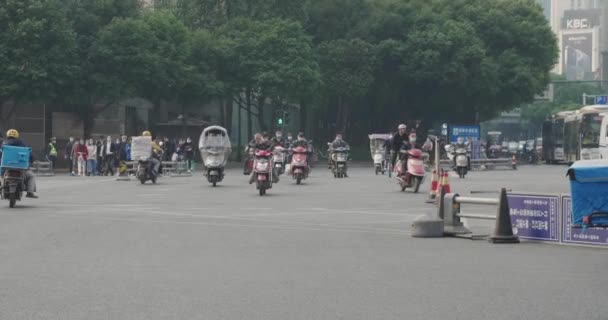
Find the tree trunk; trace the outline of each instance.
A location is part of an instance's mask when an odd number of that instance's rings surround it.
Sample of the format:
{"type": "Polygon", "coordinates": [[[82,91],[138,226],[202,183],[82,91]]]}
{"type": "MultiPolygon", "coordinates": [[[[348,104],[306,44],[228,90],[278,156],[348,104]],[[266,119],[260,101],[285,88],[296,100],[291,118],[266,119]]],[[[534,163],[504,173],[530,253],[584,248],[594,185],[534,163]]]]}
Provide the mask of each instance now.
{"type": "Polygon", "coordinates": [[[299,112],[300,120],[300,130],[306,133],[307,136],[311,137],[312,133],[310,129],[309,131],[308,124],[308,112],[306,104],[302,99],[300,102],[300,108],[299,112]]]}
{"type": "Polygon", "coordinates": [[[224,116],[223,123],[224,127],[227,129],[230,134],[232,134],[232,127],[233,107],[233,103],[231,98],[224,98],[223,104],[223,111],[224,109],[223,116],[224,116]]]}
{"type": "Polygon", "coordinates": [[[268,127],[264,118],[264,109],[266,97],[262,95],[260,95],[257,99],[257,104],[258,112],[257,116],[260,127],[262,132],[264,132],[268,131],[268,127]]]}
{"type": "Polygon", "coordinates": [[[247,139],[248,141],[252,139],[253,134],[252,121],[252,116],[251,112],[252,112],[251,108],[252,104],[252,91],[250,88],[246,88],[246,100],[247,120],[247,130],[248,135],[247,139]]]}

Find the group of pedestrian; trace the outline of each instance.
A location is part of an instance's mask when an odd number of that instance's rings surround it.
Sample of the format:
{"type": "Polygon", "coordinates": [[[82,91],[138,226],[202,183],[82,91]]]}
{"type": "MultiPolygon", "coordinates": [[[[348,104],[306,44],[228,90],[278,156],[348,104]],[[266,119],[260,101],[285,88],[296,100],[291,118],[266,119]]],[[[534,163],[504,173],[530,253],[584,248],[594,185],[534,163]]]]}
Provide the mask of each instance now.
{"type": "MultiPolygon", "coordinates": [[[[104,137],[102,136],[95,140],[91,138],[87,140],[82,139],[76,140],[71,136],[64,150],[64,158],[68,164],[68,174],[74,176],[104,176],[110,176],[117,173],[121,162],[131,161],[131,145],[126,136],[123,135],[120,139],[113,140],[111,136],[104,137]]],[[[52,164],[54,170],[57,157],[57,151],[56,138],[52,138],[47,148],[47,157],[52,164]]]]}
{"type": "MultiPolygon", "coordinates": [[[[120,172],[120,168],[123,163],[131,160],[131,143],[127,136],[123,135],[120,139],[113,140],[111,136],[104,137],[102,136],[95,140],[93,138],[87,139],[76,139],[71,136],[64,150],[64,158],[67,162],[68,166],[68,174],[72,176],[111,176],[120,172]]],[[[163,150],[162,161],[186,161],[189,173],[194,169],[194,147],[191,138],[183,139],[175,139],[163,138],[157,140],[163,150]]],[[[58,154],[57,138],[53,137],[49,142],[46,149],[46,158],[51,164],[52,169],[55,170],[58,154]]]]}

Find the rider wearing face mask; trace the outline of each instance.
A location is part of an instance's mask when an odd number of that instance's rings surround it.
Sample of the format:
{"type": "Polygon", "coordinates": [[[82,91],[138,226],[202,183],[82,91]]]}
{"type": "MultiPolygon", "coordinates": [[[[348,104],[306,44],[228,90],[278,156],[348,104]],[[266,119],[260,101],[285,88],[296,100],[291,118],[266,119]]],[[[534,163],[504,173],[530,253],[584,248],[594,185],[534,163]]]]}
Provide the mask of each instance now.
{"type": "Polygon", "coordinates": [[[291,148],[299,147],[303,147],[307,149],[308,149],[308,142],[304,135],[304,133],[300,132],[298,135],[297,140],[293,142],[291,148]]]}
{"type": "Polygon", "coordinates": [[[271,140],[272,145],[275,146],[280,146],[286,148],[286,141],[284,137],[283,139],[282,133],[281,131],[277,131],[275,134],[275,135],[271,140]]]}

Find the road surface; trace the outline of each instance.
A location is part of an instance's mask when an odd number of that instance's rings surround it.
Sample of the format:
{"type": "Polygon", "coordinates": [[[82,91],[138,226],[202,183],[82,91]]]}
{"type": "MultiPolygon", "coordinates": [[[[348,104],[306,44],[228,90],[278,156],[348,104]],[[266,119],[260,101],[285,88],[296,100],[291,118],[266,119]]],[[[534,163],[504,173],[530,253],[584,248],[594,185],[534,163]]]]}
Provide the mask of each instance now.
{"type": "MultiPolygon", "coordinates": [[[[285,178],[262,198],[237,170],[229,170],[226,180],[214,189],[200,175],[188,178],[162,178],[157,185],[139,185],[137,181],[119,182],[103,177],[89,178],[65,177],[39,178],[40,200],[20,203],[17,209],[9,210],[6,202],[0,203],[0,319],[265,319],[484,319],[593,319],[608,320],[608,276],[608,250],[524,242],[516,245],[494,245],[487,242],[448,238],[438,239],[417,239],[410,237],[410,224],[416,216],[434,211],[434,207],[425,203],[428,181],[422,194],[403,193],[389,178],[375,175],[370,167],[353,167],[349,179],[333,179],[326,168],[317,168],[303,186],[285,178]]],[[[452,189],[463,194],[473,190],[497,190],[502,186],[518,191],[569,192],[564,167],[538,167],[471,173],[464,182],[451,178],[452,189]]]]}

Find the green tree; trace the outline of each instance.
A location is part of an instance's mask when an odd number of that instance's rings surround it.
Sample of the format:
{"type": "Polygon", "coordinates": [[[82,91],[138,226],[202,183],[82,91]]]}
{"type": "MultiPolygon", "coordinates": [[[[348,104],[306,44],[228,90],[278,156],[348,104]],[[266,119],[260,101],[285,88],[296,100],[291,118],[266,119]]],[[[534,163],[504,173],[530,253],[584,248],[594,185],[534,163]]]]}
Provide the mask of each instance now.
{"type": "MultiPolygon", "coordinates": [[[[74,58],[76,45],[74,32],[67,20],[65,12],[59,1],[51,0],[0,0],[0,67],[0,109],[6,100],[13,99],[20,101],[43,101],[54,98],[58,93],[75,74],[74,58]]],[[[13,110],[1,110],[6,118],[13,110]]]]}
{"type": "Polygon", "coordinates": [[[324,91],[325,96],[332,106],[335,106],[335,110],[331,107],[330,110],[335,112],[336,122],[336,126],[339,131],[345,134],[351,119],[352,107],[360,99],[367,94],[374,79],[374,49],[372,45],[360,39],[353,39],[349,40],[338,40],[321,43],[318,48],[324,91]]]}
{"type": "Polygon", "coordinates": [[[362,22],[361,35],[368,41],[377,45],[378,68],[373,86],[365,100],[377,106],[364,117],[378,110],[393,117],[426,119],[433,121],[445,120],[463,122],[474,122],[492,117],[503,111],[533,100],[534,95],[544,90],[549,80],[549,70],[555,65],[557,54],[556,41],[539,7],[530,1],[516,0],[485,1],[481,0],[450,0],[422,1],[379,0],[374,2],[369,19],[362,22]]]}
{"type": "Polygon", "coordinates": [[[191,28],[214,28],[222,25],[235,18],[249,18],[255,20],[263,20],[275,18],[291,19],[301,21],[306,19],[306,8],[308,1],[304,0],[225,0],[221,1],[213,0],[154,0],[154,7],[158,9],[166,9],[171,11],[187,25],[191,28]]]}
{"type": "Polygon", "coordinates": [[[70,110],[80,115],[85,125],[85,131],[87,135],[95,116],[117,102],[116,99],[123,97],[116,94],[117,88],[109,83],[99,82],[100,76],[94,72],[98,69],[91,55],[95,52],[100,31],[115,19],[139,16],[141,8],[139,0],[66,0],[62,1],[71,23],[76,33],[77,57],[74,61],[77,65],[77,74],[61,93],[57,100],[58,104],[63,105],[66,110],[70,110]]]}
{"type": "MultiPolygon", "coordinates": [[[[228,58],[229,71],[225,72],[227,85],[233,90],[235,101],[239,106],[247,110],[249,115],[256,113],[261,127],[266,131],[270,125],[265,121],[267,103],[270,99],[274,107],[283,105],[305,93],[310,93],[319,82],[319,75],[318,66],[314,56],[311,40],[304,32],[299,23],[287,20],[277,19],[258,21],[243,18],[234,19],[221,28],[218,33],[228,58]]],[[[249,121],[248,129],[251,136],[251,121],[249,121]]]]}
{"type": "Polygon", "coordinates": [[[170,13],[162,11],[154,11],[141,18],[116,19],[100,32],[97,46],[93,56],[96,77],[95,79],[106,96],[116,99],[124,98],[130,95],[138,95],[152,101],[158,106],[162,100],[175,101],[181,101],[182,97],[190,95],[186,90],[196,88],[190,83],[197,79],[195,67],[188,63],[191,51],[190,40],[190,33],[182,23],[170,13]]]}

